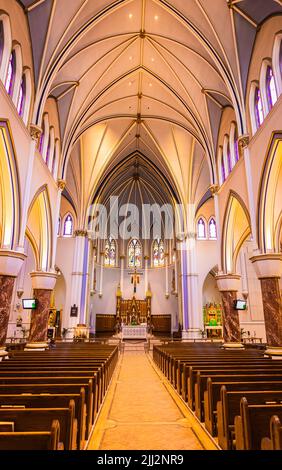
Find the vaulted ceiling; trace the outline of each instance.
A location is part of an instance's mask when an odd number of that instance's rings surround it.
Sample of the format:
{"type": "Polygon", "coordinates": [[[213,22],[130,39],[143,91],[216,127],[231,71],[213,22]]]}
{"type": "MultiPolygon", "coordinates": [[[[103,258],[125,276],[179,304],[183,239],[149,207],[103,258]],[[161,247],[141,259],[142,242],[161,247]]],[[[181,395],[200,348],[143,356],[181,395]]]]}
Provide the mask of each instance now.
{"type": "Polygon", "coordinates": [[[27,12],[33,44],[34,64],[37,93],[33,120],[40,125],[46,98],[51,95],[56,99],[59,113],[63,155],[60,175],[67,177],[69,193],[77,206],[85,206],[90,203],[109,167],[114,167],[130,155],[143,155],[159,168],[182,202],[199,202],[212,183],[216,182],[215,158],[218,130],[222,111],[227,105],[234,108],[240,134],[246,127],[244,103],[248,66],[258,26],[268,16],[282,11],[280,0],[132,0],[22,0],[27,12]]]}

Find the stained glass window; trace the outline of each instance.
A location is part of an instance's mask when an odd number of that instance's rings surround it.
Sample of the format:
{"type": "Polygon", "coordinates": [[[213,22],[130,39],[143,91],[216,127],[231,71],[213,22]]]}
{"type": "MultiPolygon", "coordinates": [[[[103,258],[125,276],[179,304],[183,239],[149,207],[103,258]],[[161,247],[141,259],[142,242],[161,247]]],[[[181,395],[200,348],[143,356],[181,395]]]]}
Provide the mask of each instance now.
{"type": "Polygon", "coordinates": [[[128,255],[129,267],[135,268],[134,267],[140,268],[142,265],[141,259],[142,253],[142,247],[140,241],[134,237],[129,244],[128,249],[128,255]]]}
{"type": "Polygon", "coordinates": [[[197,229],[197,233],[198,239],[205,239],[206,237],[206,226],[205,222],[203,218],[201,218],[198,220],[197,229]]]}
{"type": "Polygon", "coordinates": [[[216,223],[214,218],[211,218],[209,222],[209,238],[212,239],[216,240],[217,238],[217,234],[216,223]]]}
{"type": "Polygon", "coordinates": [[[225,165],[224,161],[224,157],[222,155],[221,164],[222,180],[222,182],[224,182],[226,178],[225,165]]]}
{"type": "Polygon", "coordinates": [[[232,165],[231,156],[230,145],[228,141],[227,148],[227,159],[228,169],[228,173],[230,174],[232,170],[232,165]]]}
{"type": "Polygon", "coordinates": [[[235,159],[235,163],[237,163],[240,157],[239,152],[239,146],[238,137],[237,128],[235,129],[234,138],[234,149],[235,159]]]}
{"type": "Polygon", "coordinates": [[[73,232],[73,219],[71,215],[68,215],[65,220],[64,225],[64,233],[63,231],[64,236],[72,236],[73,232]]]}
{"type": "Polygon", "coordinates": [[[267,67],[266,80],[266,85],[267,97],[269,108],[270,109],[273,107],[277,100],[277,93],[276,89],[275,80],[273,74],[272,68],[269,66],[267,67]]]}
{"type": "Polygon", "coordinates": [[[255,97],[255,110],[256,124],[258,129],[262,124],[264,119],[264,118],[262,102],[261,93],[259,89],[260,88],[256,88],[255,97]]]}
{"type": "Polygon", "coordinates": [[[3,55],[4,47],[4,32],[3,23],[4,22],[0,21],[0,67],[1,65],[3,55]]]}
{"type": "Polygon", "coordinates": [[[106,241],[105,245],[104,264],[106,266],[115,267],[116,265],[116,244],[115,240],[111,237],[106,241]]]}
{"type": "Polygon", "coordinates": [[[21,116],[19,117],[23,117],[24,112],[25,100],[26,90],[25,81],[25,77],[23,77],[20,87],[18,101],[17,107],[18,113],[21,116]]]}
{"type": "Polygon", "coordinates": [[[5,86],[6,90],[11,97],[13,93],[16,69],[16,59],[15,52],[13,51],[10,56],[6,81],[5,86]]]}
{"type": "Polygon", "coordinates": [[[164,266],[165,262],[164,243],[161,239],[156,239],[153,244],[153,266],[155,267],[159,267],[164,266]]]}

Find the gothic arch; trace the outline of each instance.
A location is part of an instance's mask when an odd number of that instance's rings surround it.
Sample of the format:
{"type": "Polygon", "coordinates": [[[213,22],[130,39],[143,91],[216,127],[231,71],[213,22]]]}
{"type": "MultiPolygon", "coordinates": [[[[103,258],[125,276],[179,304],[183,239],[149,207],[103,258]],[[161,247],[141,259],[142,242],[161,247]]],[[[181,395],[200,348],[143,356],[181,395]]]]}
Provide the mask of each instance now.
{"type": "Polygon", "coordinates": [[[222,256],[222,265],[225,273],[235,273],[236,267],[236,260],[240,249],[243,243],[251,233],[251,228],[249,213],[243,201],[237,193],[231,191],[229,197],[224,217],[223,226],[222,246],[221,250],[222,256]]]}
{"type": "Polygon", "coordinates": [[[276,231],[277,224],[280,216],[282,191],[282,132],[274,132],[272,135],[266,156],[260,184],[258,207],[258,244],[263,253],[267,253],[269,251],[273,251],[277,248],[276,231]]]}
{"type": "Polygon", "coordinates": [[[50,204],[49,196],[47,186],[45,185],[39,189],[34,197],[29,209],[27,227],[27,232],[30,238],[32,237],[32,244],[37,255],[37,269],[43,271],[48,271],[50,267],[52,251],[52,224],[50,204]]]}
{"type": "Polygon", "coordinates": [[[18,174],[15,151],[10,126],[8,120],[1,120],[0,123],[0,247],[8,249],[16,249],[18,238],[20,211],[20,204],[18,174]]]}

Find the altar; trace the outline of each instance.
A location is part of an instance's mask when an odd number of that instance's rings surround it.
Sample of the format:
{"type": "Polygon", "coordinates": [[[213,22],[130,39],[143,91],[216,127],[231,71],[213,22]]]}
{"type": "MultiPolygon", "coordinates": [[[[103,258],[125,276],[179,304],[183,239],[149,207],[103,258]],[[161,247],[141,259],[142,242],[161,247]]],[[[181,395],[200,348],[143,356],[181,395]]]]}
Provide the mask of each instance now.
{"type": "Polygon", "coordinates": [[[124,325],[123,324],[121,332],[122,338],[123,339],[147,339],[147,325],[130,326],[124,325]]]}

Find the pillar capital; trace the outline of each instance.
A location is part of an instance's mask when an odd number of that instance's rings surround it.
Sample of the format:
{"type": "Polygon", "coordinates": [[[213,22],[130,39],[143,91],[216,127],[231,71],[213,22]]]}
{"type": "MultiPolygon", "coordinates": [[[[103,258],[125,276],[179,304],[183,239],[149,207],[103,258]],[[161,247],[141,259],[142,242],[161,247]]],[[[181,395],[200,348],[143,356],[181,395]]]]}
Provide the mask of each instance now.
{"type": "Polygon", "coordinates": [[[25,259],[26,259],[26,255],[22,252],[19,252],[11,250],[0,250],[0,275],[8,276],[13,277],[17,277],[21,269],[25,259]]]}
{"type": "Polygon", "coordinates": [[[75,237],[86,237],[88,236],[88,232],[87,231],[82,229],[79,229],[75,231],[74,234],[75,237]]]}
{"type": "Polygon", "coordinates": [[[120,260],[125,260],[126,256],[124,255],[120,255],[120,260]]]}
{"type": "Polygon", "coordinates": [[[245,134],[243,135],[238,138],[238,142],[240,149],[243,149],[247,148],[249,144],[250,138],[248,134],[245,134]]]}
{"type": "Polygon", "coordinates": [[[57,183],[58,187],[59,190],[62,191],[65,189],[66,185],[66,181],[61,179],[58,179],[57,183]]]}
{"type": "Polygon", "coordinates": [[[57,274],[49,272],[39,271],[34,271],[30,273],[30,276],[32,281],[32,285],[33,289],[42,290],[53,290],[55,286],[57,280],[59,276],[57,274]]]}
{"type": "Polygon", "coordinates": [[[210,186],[209,189],[213,197],[214,196],[218,193],[218,192],[220,188],[221,187],[217,184],[214,184],[210,186]]]}
{"type": "Polygon", "coordinates": [[[149,256],[145,255],[147,256],[144,256],[144,260],[147,261],[150,259],[149,256]]]}
{"type": "Polygon", "coordinates": [[[257,275],[259,279],[270,278],[282,278],[282,253],[268,253],[266,254],[262,254],[251,257],[250,260],[253,264],[257,275]]]}
{"type": "Polygon", "coordinates": [[[224,274],[216,276],[217,285],[220,292],[236,292],[239,290],[240,286],[241,276],[236,274],[224,274]]]}
{"type": "Polygon", "coordinates": [[[33,124],[30,124],[30,135],[33,141],[38,142],[39,139],[42,133],[42,129],[38,126],[33,124]]]}

